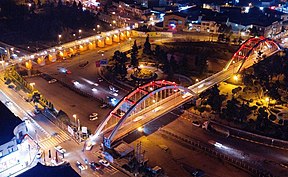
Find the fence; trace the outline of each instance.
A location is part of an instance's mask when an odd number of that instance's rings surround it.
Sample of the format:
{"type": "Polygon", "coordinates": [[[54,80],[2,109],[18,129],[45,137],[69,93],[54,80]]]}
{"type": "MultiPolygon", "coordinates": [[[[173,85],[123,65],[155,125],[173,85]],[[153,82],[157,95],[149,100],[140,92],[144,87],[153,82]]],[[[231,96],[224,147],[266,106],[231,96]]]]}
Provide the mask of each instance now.
{"type": "Polygon", "coordinates": [[[164,129],[159,129],[160,131],[160,133],[165,134],[171,136],[176,139],[180,141],[184,142],[198,149],[203,151],[208,154],[215,157],[227,162],[238,168],[242,169],[252,174],[254,175],[252,176],[265,177],[273,177],[273,175],[269,172],[263,169],[258,170],[260,169],[254,167],[246,162],[242,160],[236,159],[221,153],[204,145],[204,142],[202,145],[199,140],[194,140],[183,137],[164,129]]]}

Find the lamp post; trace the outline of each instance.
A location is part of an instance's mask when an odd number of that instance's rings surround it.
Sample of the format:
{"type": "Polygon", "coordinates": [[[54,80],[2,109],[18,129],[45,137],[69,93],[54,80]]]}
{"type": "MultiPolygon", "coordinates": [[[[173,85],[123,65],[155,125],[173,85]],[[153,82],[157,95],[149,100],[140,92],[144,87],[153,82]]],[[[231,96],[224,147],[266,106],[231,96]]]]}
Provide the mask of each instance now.
{"type": "Polygon", "coordinates": [[[82,30],[80,29],[78,30],[79,34],[79,38],[81,38],[81,36],[82,30]]]}
{"type": "Polygon", "coordinates": [[[234,59],[232,62],[233,68],[233,75],[234,73],[235,63],[234,59]]]}
{"type": "Polygon", "coordinates": [[[99,31],[100,27],[100,26],[101,25],[97,25],[97,33],[101,32],[99,31]]]}
{"type": "MultiPolygon", "coordinates": [[[[195,84],[199,82],[199,79],[197,77],[195,80],[195,84]]],[[[196,94],[198,94],[198,85],[196,88],[196,94]]]]}
{"type": "Polygon", "coordinates": [[[29,85],[31,86],[32,92],[34,89],[35,83],[31,83],[29,85]]]}
{"type": "Polygon", "coordinates": [[[58,36],[58,43],[61,44],[61,39],[62,35],[60,33],[58,36]]]}
{"type": "Polygon", "coordinates": [[[75,121],[75,125],[77,125],[76,118],[77,120],[77,115],[75,114],[73,114],[73,117],[75,121]]]}

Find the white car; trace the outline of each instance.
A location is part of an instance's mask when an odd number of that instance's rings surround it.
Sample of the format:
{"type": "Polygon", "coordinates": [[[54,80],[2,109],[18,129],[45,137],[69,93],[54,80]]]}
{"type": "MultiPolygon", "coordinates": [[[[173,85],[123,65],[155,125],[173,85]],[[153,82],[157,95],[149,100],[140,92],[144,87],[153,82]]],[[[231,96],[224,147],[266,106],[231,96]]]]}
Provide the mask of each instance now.
{"type": "Polygon", "coordinates": [[[50,84],[57,82],[57,80],[55,79],[53,79],[47,82],[50,84]]]}
{"type": "Polygon", "coordinates": [[[98,83],[94,83],[91,85],[98,86],[100,85],[98,83]]]}
{"type": "Polygon", "coordinates": [[[114,96],[118,96],[118,93],[114,92],[109,92],[110,94],[114,96]]]}
{"type": "Polygon", "coordinates": [[[110,163],[106,160],[102,159],[98,161],[100,162],[99,163],[106,167],[110,166],[110,163]]]}
{"type": "Polygon", "coordinates": [[[77,81],[72,81],[75,86],[76,84],[76,86],[81,84],[77,81]]]}
{"type": "Polygon", "coordinates": [[[88,116],[91,118],[97,117],[98,115],[98,113],[94,113],[96,112],[92,113],[88,116]]]}
{"type": "Polygon", "coordinates": [[[67,151],[59,145],[54,147],[56,151],[57,151],[62,154],[63,154],[67,151]]]}
{"type": "Polygon", "coordinates": [[[91,142],[88,142],[85,149],[88,151],[90,151],[92,149],[93,145],[91,142]]]}
{"type": "Polygon", "coordinates": [[[162,109],[159,107],[156,108],[151,111],[153,112],[157,112],[162,109]]]}
{"type": "Polygon", "coordinates": [[[82,171],[88,168],[86,167],[88,166],[85,166],[81,163],[78,161],[77,160],[76,165],[76,166],[82,171]]]}
{"type": "Polygon", "coordinates": [[[93,93],[94,92],[95,92],[99,91],[95,88],[92,88],[93,93]]]}
{"type": "Polygon", "coordinates": [[[93,121],[98,119],[98,117],[94,117],[89,119],[91,121],[93,121]]]}
{"type": "Polygon", "coordinates": [[[43,154],[43,150],[41,148],[36,155],[36,158],[39,159],[40,159],[43,154]]]}

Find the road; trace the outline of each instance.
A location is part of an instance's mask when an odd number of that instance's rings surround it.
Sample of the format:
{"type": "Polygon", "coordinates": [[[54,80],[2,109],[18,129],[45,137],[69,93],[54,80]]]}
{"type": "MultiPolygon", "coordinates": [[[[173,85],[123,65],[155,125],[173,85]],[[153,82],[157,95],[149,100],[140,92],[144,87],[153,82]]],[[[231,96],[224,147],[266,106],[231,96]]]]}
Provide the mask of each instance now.
{"type": "MultiPolygon", "coordinates": [[[[23,97],[23,93],[16,92],[15,90],[9,88],[4,84],[3,80],[0,80],[0,100],[4,103],[10,100],[9,108],[13,113],[19,116],[23,120],[28,119],[29,123],[29,134],[34,140],[38,142],[40,148],[44,150],[44,154],[39,161],[48,165],[52,164],[51,160],[55,157],[56,152],[54,146],[60,145],[67,150],[64,160],[69,161],[74,169],[79,173],[79,170],[75,164],[77,160],[84,163],[84,159],[88,159],[90,161],[99,161],[98,157],[95,155],[91,155],[93,152],[98,151],[95,146],[93,151],[82,153],[83,143],[79,144],[72,140],[64,131],[60,129],[43,115],[41,114],[33,114],[34,107],[29,103],[25,101],[23,97]],[[49,158],[48,153],[49,149],[51,152],[51,158],[49,158]]],[[[126,175],[113,167],[105,168],[99,172],[93,172],[90,168],[82,172],[81,175],[88,176],[106,176],[121,177],[126,175]]],[[[39,159],[34,159],[34,164],[35,166],[39,159]]],[[[37,154],[30,154],[34,157],[37,154]]],[[[58,155],[61,160],[61,157],[58,153],[58,155]]]]}
{"type": "Polygon", "coordinates": [[[206,143],[220,152],[235,158],[243,160],[250,164],[251,166],[255,166],[260,169],[265,169],[269,171],[276,176],[285,176],[287,171],[284,167],[280,166],[281,163],[284,163],[288,161],[287,155],[287,151],[279,149],[269,147],[262,145],[251,143],[244,140],[229,137],[227,138],[223,136],[209,132],[196,126],[192,125],[191,121],[187,121],[184,117],[180,117],[163,128],[170,131],[192,139],[195,140],[206,143]],[[214,147],[207,142],[210,140],[214,140],[220,143],[225,147],[222,148],[214,147]],[[181,127],[181,129],[175,129],[175,127],[181,127]]]}

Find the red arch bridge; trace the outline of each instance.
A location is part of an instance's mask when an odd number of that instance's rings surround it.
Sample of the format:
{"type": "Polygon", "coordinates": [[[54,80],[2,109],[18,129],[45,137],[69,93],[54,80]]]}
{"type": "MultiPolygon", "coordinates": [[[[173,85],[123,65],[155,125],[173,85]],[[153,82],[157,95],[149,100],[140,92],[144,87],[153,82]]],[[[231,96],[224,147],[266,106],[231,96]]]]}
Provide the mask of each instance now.
{"type": "Polygon", "coordinates": [[[105,147],[110,148],[113,141],[144,125],[148,122],[178,107],[191,100],[194,96],[195,99],[199,93],[211,87],[216,84],[226,80],[236,73],[240,72],[242,70],[251,66],[255,63],[264,58],[272,55],[280,50],[280,46],[272,40],[261,37],[256,38],[251,38],[242,44],[238,51],[233,56],[231,60],[227,64],[223,70],[197,83],[186,88],[176,84],[175,82],[165,81],[154,81],[139,87],[120,100],[116,106],[97,128],[91,139],[94,144],[101,133],[104,137],[104,143],[105,147]]]}

